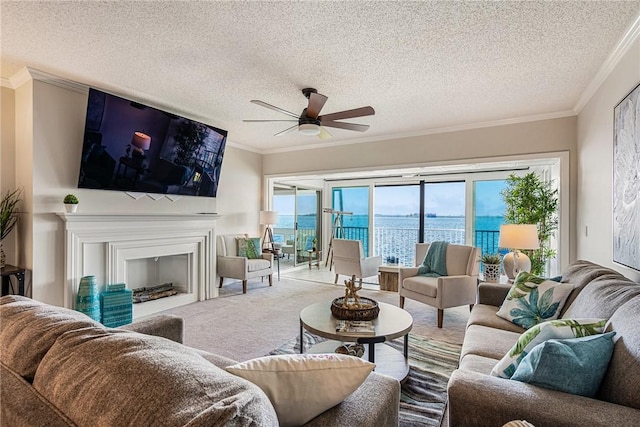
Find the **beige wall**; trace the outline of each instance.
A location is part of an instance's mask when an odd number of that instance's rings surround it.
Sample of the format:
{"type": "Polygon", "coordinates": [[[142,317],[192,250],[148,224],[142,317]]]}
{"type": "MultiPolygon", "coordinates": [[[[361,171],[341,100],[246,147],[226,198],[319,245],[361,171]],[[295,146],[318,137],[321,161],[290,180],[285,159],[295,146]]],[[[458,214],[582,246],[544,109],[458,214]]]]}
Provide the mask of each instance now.
{"type": "Polygon", "coordinates": [[[636,39],[609,76],[578,115],[578,160],[577,183],[578,188],[577,203],[577,258],[586,259],[611,267],[636,280],[640,280],[640,272],[613,263],[612,256],[612,207],[613,117],[613,109],[640,81],[640,40],[636,39]]]}
{"type": "Polygon", "coordinates": [[[565,151],[569,153],[569,261],[575,260],[575,229],[574,225],[576,198],[576,117],[553,119],[428,135],[383,141],[346,145],[293,152],[265,154],[263,171],[266,175],[303,174],[310,171],[325,172],[342,170],[410,166],[421,166],[442,163],[458,163],[470,161],[505,159],[511,156],[521,156],[542,153],[554,153],[565,151]]]}
{"type": "Polygon", "coordinates": [[[37,80],[29,80],[15,90],[15,114],[18,118],[13,145],[16,151],[16,183],[25,187],[29,218],[24,222],[25,230],[21,230],[20,239],[24,241],[24,254],[19,255],[21,264],[32,271],[32,298],[52,304],[63,305],[64,243],[64,224],[55,213],[63,211],[62,199],[68,193],[75,193],[80,201],[79,211],[92,213],[137,212],[161,212],[174,213],[217,212],[223,216],[218,222],[217,233],[242,232],[259,235],[258,213],[262,205],[261,195],[262,185],[261,155],[227,146],[223,162],[217,199],[184,196],[174,203],[166,198],[155,201],[148,197],[136,200],[119,191],[77,189],[77,183],[87,97],[86,90],[69,88],[37,80]]]}
{"type": "MultiPolygon", "coordinates": [[[[15,112],[14,108],[15,100],[14,91],[3,87],[2,86],[0,94],[0,194],[4,195],[9,191],[16,190],[16,163],[15,146],[14,142],[15,138],[15,112]]],[[[2,242],[4,251],[6,255],[6,263],[16,265],[18,259],[17,248],[16,244],[18,235],[17,229],[13,229],[15,230],[2,242]]]]}

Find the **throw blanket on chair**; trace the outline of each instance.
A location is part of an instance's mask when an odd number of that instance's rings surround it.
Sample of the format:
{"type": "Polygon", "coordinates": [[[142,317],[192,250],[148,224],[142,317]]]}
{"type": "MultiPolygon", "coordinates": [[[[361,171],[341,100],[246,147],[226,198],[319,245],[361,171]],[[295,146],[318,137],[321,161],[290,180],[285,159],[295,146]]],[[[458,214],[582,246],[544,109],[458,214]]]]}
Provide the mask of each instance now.
{"type": "Polygon", "coordinates": [[[417,274],[421,276],[437,277],[442,276],[447,276],[446,259],[446,254],[448,242],[442,241],[435,241],[430,244],[422,264],[419,268],[417,274]]]}

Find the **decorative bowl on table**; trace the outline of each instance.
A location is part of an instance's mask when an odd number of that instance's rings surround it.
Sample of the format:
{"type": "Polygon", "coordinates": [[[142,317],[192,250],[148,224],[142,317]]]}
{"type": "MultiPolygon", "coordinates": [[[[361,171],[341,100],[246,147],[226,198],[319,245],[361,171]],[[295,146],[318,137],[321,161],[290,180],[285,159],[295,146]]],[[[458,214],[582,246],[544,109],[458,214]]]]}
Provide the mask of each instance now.
{"type": "Polygon", "coordinates": [[[359,306],[356,306],[355,300],[352,298],[348,298],[345,305],[345,297],[340,297],[333,300],[331,306],[331,311],[334,317],[341,320],[372,320],[378,317],[379,311],[380,311],[378,303],[372,299],[364,297],[359,297],[359,306]]]}

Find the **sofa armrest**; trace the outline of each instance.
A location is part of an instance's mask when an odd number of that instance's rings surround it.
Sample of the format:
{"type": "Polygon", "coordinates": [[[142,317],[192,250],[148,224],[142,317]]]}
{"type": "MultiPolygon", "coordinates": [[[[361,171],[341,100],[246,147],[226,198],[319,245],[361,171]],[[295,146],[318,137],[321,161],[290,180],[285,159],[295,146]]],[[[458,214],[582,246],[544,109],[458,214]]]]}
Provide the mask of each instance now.
{"type": "Polygon", "coordinates": [[[405,278],[416,276],[418,272],[419,267],[401,267],[398,271],[398,283],[401,288],[402,284],[402,283],[405,278]]]}
{"type": "Polygon", "coordinates": [[[183,343],[184,335],[184,322],[182,318],[174,315],[157,315],[150,318],[119,327],[118,329],[122,329],[166,338],[179,343],[183,343]]]}
{"type": "Polygon", "coordinates": [[[306,427],[350,426],[397,427],[399,416],[400,383],[395,379],[378,373],[372,372],[358,389],[348,396],[344,401],[319,415],[304,425],[306,427]]]}
{"type": "Polygon", "coordinates": [[[229,277],[239,279],[245,277],[248,270],[247,263],[248,265],[248,260],[246,257],[230,256],[217,256],[217,270],[219,277],[229,277]]]}
{"type": "Polygon", "coordinates": [[[438,290],[438,295],[440,295],[442,307],[453,307],[466,304],[473,304],[476,302],[477,284],[477,276],[459,275],[453,275],[451,276],[443,276],[437,278],[438,290]]]}
{"type": "Polygon", "coordinates": [[[542,388],[524,383],[495,377],[459,368],[452,375],[448,384],[449,425],[455,426],[462,425],[469,427],[478,426],[500,426],[512,420],[525,420],[537,427],[554,426],[591,426],[635,425],[640,418],[640,410],[585,397],[542,388]]]}
{"type": "Polygon", "coordinates": [[[492,283],[480,283],[478,290],[478,304],[490,305],[500,307],[505,299],[510,289],[510,286],[502,284],[492,283]]]}

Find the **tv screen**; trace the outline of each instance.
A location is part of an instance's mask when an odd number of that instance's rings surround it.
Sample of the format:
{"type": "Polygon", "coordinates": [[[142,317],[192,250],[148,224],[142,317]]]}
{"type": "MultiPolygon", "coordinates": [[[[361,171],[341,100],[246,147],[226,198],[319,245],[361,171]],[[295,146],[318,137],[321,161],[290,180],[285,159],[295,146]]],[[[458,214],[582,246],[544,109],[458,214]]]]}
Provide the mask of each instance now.
{"type": "Polygon", "coordinates": [[[91,88],[89,93],[78,187],[84,188],[211,197],[216,197],[227,134],[224,130],[91,88]]]}

